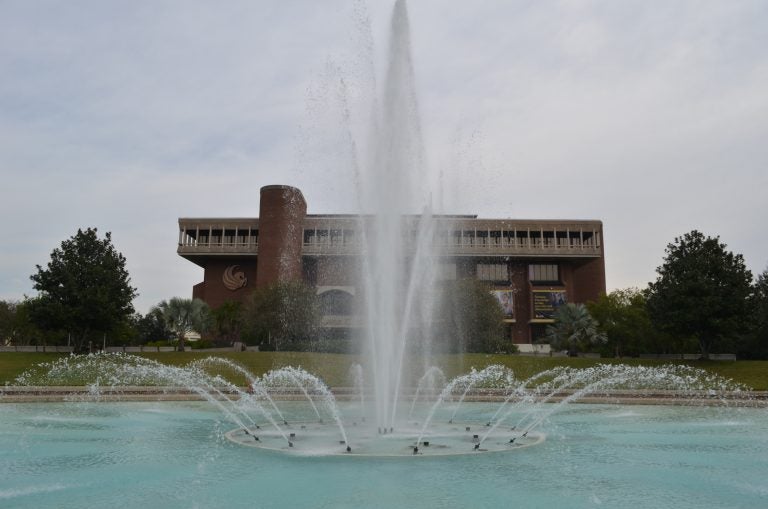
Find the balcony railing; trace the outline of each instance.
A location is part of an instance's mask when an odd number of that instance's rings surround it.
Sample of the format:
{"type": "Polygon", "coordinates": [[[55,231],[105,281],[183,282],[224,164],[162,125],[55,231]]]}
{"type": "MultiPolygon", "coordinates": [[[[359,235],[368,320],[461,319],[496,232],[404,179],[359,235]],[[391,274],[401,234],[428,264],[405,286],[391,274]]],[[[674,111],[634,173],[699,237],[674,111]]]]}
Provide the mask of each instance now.
{"type": "MultiPolygon", "coordinates": [[[[566,257],[601,257],[601,249],[598,244],[586,243],[565,243],[533,242],[529,244],[525,242],[519,243],[505,242],[496,243],[490,242],[464,242],[460,243],[433,243],[435,253],[450,256],[543,256],[566,257]]],[[[306,255],[360,255],[362,250],[359,242],[349,243],[334,243],[318,241],[304,243],[302,253],[306,255]]]]}
{"type": "Polygon", "coordinates": [[[203,254],[233,254],[256,255],[258,250],[258,220],[246,218],[224,218],[220,219],[179,219],[178,253],[182,255],[203,254]]]}
{"type": "Polygon", "coordinates": [[[258,244],[255,242],[251,243],[233,242],[235,243],[219,242],[212,242],[208,243],[197,243],[179,244],[177,251],[180,254],[247,254],[256,255],[258,252],[258,244]]]}
{"type": "MultiPolygon", "coordinates": [[[[598,221],[541,221],[529,220],[521,221],[474,219],[462,219],[442,220],[432,242],[436,253],[447,256],[502,256],[563,257],[602,257],[602,224],[598,221]]],[[[210,219],[206,220],[180,219],[178,253],[182,255],[215,254],[258,255],[258,219],[210,219]]],[[[361,222],[347,217],[338,218],[330,217],[307,217],[303,231],[303,255],[359,255],[365,250],[360,232],[361,222]]],[[[406,226],[403,239],[406,249],[417,246],[417,230],[406,226]]]]}

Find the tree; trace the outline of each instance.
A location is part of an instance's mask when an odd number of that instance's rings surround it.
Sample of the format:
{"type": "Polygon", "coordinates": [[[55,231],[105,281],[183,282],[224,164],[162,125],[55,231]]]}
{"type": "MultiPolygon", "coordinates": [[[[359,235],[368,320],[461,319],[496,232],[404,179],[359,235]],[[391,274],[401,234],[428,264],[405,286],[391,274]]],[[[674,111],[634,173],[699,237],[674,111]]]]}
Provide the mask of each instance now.
{"type": "Polygon", "coordinates": [[[648,287],[648,311],[655,326],[674,335],[693,338],[698,342],[701,358],[708,358],[711,351],[723,347],[729,340],[736,340],[748,324],[750,319],[749,298],[752,291],[752,274],[746,269],[742,255],[726,251],[726,245],[720,242],[719,237],[705,237],[701,232],[693,230],[667,246],[663,265],[657,268],[658,278],[648,287]]]}
{"type": "Polygon", "coordinates": [[[212,330],[217,342],[231,345],[235,342],[240,341],[240,336],[243,325],[243,307],[241,302],[235,301],[227,301],[211,311],[213,325],[212,330]]]}
{"type": "Polygon", "coordinates": [[[641,353],[653,351],[655,339],[658,335],[651,322],[646,305],[646,298],[642,291],[636,288],[629,288],[612,291],[608,294],[602,294],[596,301],[587,303],[586,307],[590,314],[598,323],[598,330],[604,334],[607,339],[604,353],[618,357],[628,355],[633,356],[641,353]]]}
{"type": "Polygon", "coordinates": [[[79,229],[76,235],[65,241],[51,253],[51,259],[46,268],[36,265],[37,272],[31,276],[34,289],[39,292],[37,298],[30,300],[31,320],[42,329],[50,331],[64,331],[71,336],[75,350],[82,351],[90,338],[95,339],[116,329],[133,311],[132,301],[137,295],[136,289],[130,285],[130,277],[125,267],[126,259],[112,246],[111,233],[107,232],[103,240],[98,237],[96,228],[89,228],[84,231],[79,229]]]}
{"type": "Polygon", "coordinates": [[[504,351],[512,346],[504,337],[504,314],[497,299],[490,293],[491,287],[486,283],[472,279],[464,279],[445,282],[442,287],[439,303],[440,308],[436,314],[440,319],[436,324],[436,336],[449,351],[460,352],[495,352],[504,351]]]}
{"type": "Polygon", "coordinates": [[[178,351],[184,351],[187,335],[193,332],[203,332],[208,328],[210,321],[210,312],[206,303],[199,299],[187,299],[175,297],[167,301],[162,301],[157,307],[166,324],[167,328],[175,334],[178,340],[178,351]]]}
{"type": "Polygon", "coordinates": [[[13,345],[18,346],[27,345],[40,342],[42,339],[42,333],[30,320],[29,315],[30,307],[28,301],[26,300],[21,302],[11,301],[0,301],[0,345],[13,345]]]}
{"type": "Polygon", "coordinates": [[[163,316],[157,307],[153,307],[145,316],[137,312],[128,317],[128,319],[110,335],[110,343],[115,345],[136,346],[144,345],[150,342],[166,342],[174,339],[174,334],[168,327],[163,316]]]}
{"type": "Polygon", "coordinates": [[[574,355],[578,352],[588,350],[594,345],[604,344],[608,338],[598,328],[599,324],[590,314],[585,305],[581,304],[567,303],[557,309],[554,323],[547,326],[545,334],[544,341],[549,343],[554,350],[568,350],[570,355],[574,355]]]}
{"type": "Polygon", "coordinates": [[[18,335],[18,321],[17,317],[18,303],[13,301],[4,301],[0,301],[0,345],[5,345],[16,344],[16,339],[18,335]]]}
{"type": "Polygon", "coordinates": [[[262,349],[288,350],[307,349],[316,335],[320,320],[320,313],[318,299],[314,289],[301,282],[284,282],[256,289],[243,305],[243,330],[242,335],[248,343],[261,345],[262,349]]]}
{"type": "Polygon", "coordinates": [[[740,342],[738,352],[739,357],[754,359],[768,359],[768,269],[766,269],[758,277],[754,285],[751,302],[751,306],[753,314],[751,330],[744,336],[743,341],[740,342]]]}
{"type": "Polygon", "coordinates": [[[142,316],[137,314],[134,326],[137,332],[137,343],[143,345],[150,342],[157,341],[163,341],[171,339],[175,334],[169,327],[160,309],[154,306],[146,315],[142,316]]]}

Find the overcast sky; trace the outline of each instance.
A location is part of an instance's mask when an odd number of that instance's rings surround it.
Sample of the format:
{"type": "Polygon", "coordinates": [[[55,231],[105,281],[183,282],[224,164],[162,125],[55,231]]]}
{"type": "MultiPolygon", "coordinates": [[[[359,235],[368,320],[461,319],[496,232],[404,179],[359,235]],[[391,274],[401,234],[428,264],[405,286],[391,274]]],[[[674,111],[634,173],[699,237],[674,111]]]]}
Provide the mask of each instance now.
{"type": "MultiPolygon", "coordinates": [[[[328,84],[340,76],[354,84],[370,63],[379,74],[392,1],[315,0],[171,1],[52,1],[0,0],[0,216],[0,300],[34,295],[29,277],[37,264],[46,265],[53,247],[89,225],[111,233],[140,294],[135,303],[140,312],[170,296],[191,296],[191,287],[202,279],[202,270],[176,255],[177,217],[257,217],[259,187],[270,184],[291,184],[303,190],[310,213],[355,212],[350,172],[327,142],[339,104],[328,84]]],[[[755,275],[768,267],[768,1],[650,1],[410,0],[409,5],[415,73],[428,165],[442,172],[446,212],[475,213],[482,217],[599,219],[604,222],[608,289],[645,285],[654,278],[668,242],[693,229],[721,237],[731,251],[741,253],[755,275]]]]}

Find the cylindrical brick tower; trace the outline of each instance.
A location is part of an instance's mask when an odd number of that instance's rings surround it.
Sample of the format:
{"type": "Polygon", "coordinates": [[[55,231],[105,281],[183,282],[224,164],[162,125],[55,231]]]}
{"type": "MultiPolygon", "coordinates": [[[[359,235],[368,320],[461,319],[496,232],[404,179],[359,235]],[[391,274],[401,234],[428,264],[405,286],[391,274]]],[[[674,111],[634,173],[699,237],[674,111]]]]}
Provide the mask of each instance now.
{"type": "Polygon", "coordinates": [[[291,186],[279,185],[262,186],[260,193],[259,237],[257,263],[257,287],[263,287],[279,282],[300,280],[302,276],[301,254],[303,239],[303,224],[306,213],[306,202],[300,190],[291,186]]]}

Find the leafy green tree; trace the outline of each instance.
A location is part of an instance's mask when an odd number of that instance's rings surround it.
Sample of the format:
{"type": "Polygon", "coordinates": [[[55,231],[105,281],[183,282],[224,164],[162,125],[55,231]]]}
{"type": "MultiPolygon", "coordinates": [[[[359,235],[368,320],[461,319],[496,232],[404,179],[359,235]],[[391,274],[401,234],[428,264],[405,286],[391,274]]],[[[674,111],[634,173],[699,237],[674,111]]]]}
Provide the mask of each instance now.
{"type": "Polygon", "coordinates": [[[584,304],[567,303],[557,309],[554,323],[547,326],[543,340],[549,343],[554,350],[568,350],[570,355],[574,355],[578,352],[590,350],[594,346],[604,344],[607,340],[606,336],[600,331],[598,322],[592,317],[584,304]]]}
{"type": "Polygon", "coordinates": [[[17,314],[18,306],[18,302],[1,300],[0,303],[0,345],[11,344],[16,344],[16,340],[18,336],[17,314]]]}
{"type": "Polygon", "coordinates": [[[139,314],[135,315],[134,326],[136,330],[137,334],[136,340],[137,344],[142,345],[152,342],[169,340],[174,336],[174,332],[169,327],[161,311],[158,307],[153,307],[143,316],[139,314]]]}
{"type": "Polygon", "coordinates": [[[690,337],[697,341],[702,358],[708,358],[711,350],[721,348],[738,338],[749,324],[751,317],[749,301],[752,290],[752,274],[746,269],[742,255],[730,253],[717,237],[707,237],[695,230],[678,238],[667,246],[663,265],[657,268],[658,278],[648,287],[648,308],[651,319],[656,327],[680,338],[690,337]]]}
{"type": "Polygon", "coordinates": [[[441,289],[440,308],[436,314],[440,318],[436,323],[436,331],[437,343],[450,351],[457,352],[495,352],[506,351],[512,347],[511,342],[504,337],[504,315],[497,299],[490,293],[491,287],[485,282],[471,279],[444,282],[441,289]]]}
{"type": "Polygon", "coordinates": [[[82,351],[90,338],[96,340],[118,328],[133,312],[132,300],[137,296],[136,288],[130,286],[130,277],[125,267],[126,259],[114,248],[109,231],[102,240],[98,237],[96,227],[83,230],[79,229],[76,235],[65,241],[51,253],[51,259],[46,268],[36,265],[37,272],[31,276],[34,289],[39,292],[38,296],[30,301],[30,319],[44,331],[64,331],[70,335],[76,351],[82,351]]]}
{"type": "Polygon", "coordinates": [[[184,351],[186,338],[190,333],[195,332],[201,333],[206,331],[210,323],[210,311],[206,303],[199,299],[187,299],[174,297],[167,301],[163,301],[157,305],[157,309],[165,322],[167,328],[175,334],[178,340],[178,351],[184,351]]]}
{"type": "Polygon", "coordinates": [[[168,327],[159,309],[154,306],[145,316],[140,313],[135,313],[128,317],[126,321],[111,334],[108,339],[110,345],[138,346],[146,344],[150,342],[162,342],[174,339],[174,334],[168,327]]]}
{"type": "Polygon", "coordinates": [[[314,289],[301,282],[284,282],[256,289],[243,305],[243,324],[242,337],[250,344],[259,344],[263,349],[286,350],[308,349],[316,336],[320,321],[320,311],[318,299],[314,289]]]}
{"type": "Polygon", "coordinates": [[[759,359],[768,359],[768,268],[758,276],[754,285],[751,303],[753,314],[751,330],[744,336],[738,347],[738,354],[740,358],[759,359]]]}
{"type": "Polygon", "coordinates": [[[218,307],[211,310],[212,322],[213,323],[212,330],[216,342],[230,345],[235,342],[240,341],[241,331],[243,327],[243,307],[241,302],[237,301],[227,301],[218,307]]]}
{"type": "Polygon", "coordinates": [[[613,291],[608,294],[603,294],[595,301],[586,303],[587,309],[592,317],[598,322],[598,330],[606,336],[607,340],[602,353],[616,357],[631,356],[655,351],[655,341],[659,334],[654,328],[647,310],[646,298],[642,291],[636,288],[628,288],[613,291]]]}
{"type": "Polygon", "coordinates": [[[44,338],[42,332],[31,322],[29,314],[30,308],[28,299],[22,302],[12,301],[0,301],[0,345],[5,344],[19,346],[34,344],[42,344],[44,338]]]}
{"type": "Polygon", "coordinates": [[[768,268],[763,273],[759,275],[755,287],[755,321],[756,325],[755,330],[755,352],[759,358],[764,359],[768,358],[768,268]]]}

